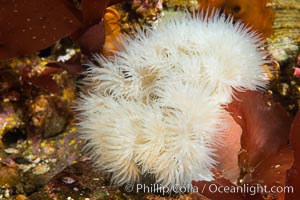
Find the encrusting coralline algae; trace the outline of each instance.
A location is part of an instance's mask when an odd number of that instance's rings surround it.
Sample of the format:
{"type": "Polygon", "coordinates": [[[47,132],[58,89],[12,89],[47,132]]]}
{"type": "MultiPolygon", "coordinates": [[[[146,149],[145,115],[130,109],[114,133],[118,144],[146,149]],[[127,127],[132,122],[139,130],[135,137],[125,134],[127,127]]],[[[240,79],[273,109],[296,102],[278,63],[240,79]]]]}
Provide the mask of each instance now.
{"type": "Polygon", "coordinates": [[[233,90],[255,90],[259,88],[264,88],[268,84],[266,52],[261,48],[258,36],[239,22],[233,23],[233,20],[217,13],[211,17],[191,16],[186,13],[163,19],[154,29],[138,30],[134,37],[127,37],[122,39],[122,47],[120,51],[114,52],[114,56],[105,58],[99,55],[95,57],[96,64],[90,62],[83,85],[88,86],[88,91],[81,94],[78,100],[76,109],[80,111],[77,117],[80,137],[88,141],[85,148],[93,159],[96,169],[113,174],[111,179],[114,184],[137,183],[146,175],[154,178],[155,182],[159,183],[163,186],[171,186],[177,184],[181,186],[190,184],[192,180],[213,180],[211,169],[216,163],[215,147],[221,144],[222,133],[226,127],[226,123],[222,117],[226,111],[221,106],[230,103],[234,95],[233,90]]]}

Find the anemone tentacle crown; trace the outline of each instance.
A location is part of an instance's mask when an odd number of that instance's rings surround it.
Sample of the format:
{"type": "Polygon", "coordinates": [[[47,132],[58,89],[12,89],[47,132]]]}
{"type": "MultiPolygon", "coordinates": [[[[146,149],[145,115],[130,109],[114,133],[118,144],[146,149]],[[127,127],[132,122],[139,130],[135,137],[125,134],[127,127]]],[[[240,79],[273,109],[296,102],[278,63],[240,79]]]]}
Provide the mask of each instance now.
{"type": "Polygon", "coordinates": [[[184,14],[162,19],[155,29],[137,30],[136,36],[123,38],[122,43],[122,49],[110,57],[96,56],[94,63],[90,61],[84,84],[88,86],[88,92],[82,93],[77,101],[78,119],[77,125],[81,138],[87,140],[86,148],[93,159],[96,169],[112,174],[112,183],[119,185],[138,182],[146,175],[154,178],[156,182],[165,186],[190,184],[192,180],[213,180],[211,169],[216,163],[215,147],[221,143],[222,135],[226,125],[222,117],[226,111],[220,106],[231,102],[234,97],[234,90],[253,90],[266,87],[268,80],[265,64],[269,62],[266,58],[267,53],[261,48],[259,38],[256,34],[252,32],[241,23],[233,23],[233,19],[217,14],[211,17],[191,16],[184,14]]]}

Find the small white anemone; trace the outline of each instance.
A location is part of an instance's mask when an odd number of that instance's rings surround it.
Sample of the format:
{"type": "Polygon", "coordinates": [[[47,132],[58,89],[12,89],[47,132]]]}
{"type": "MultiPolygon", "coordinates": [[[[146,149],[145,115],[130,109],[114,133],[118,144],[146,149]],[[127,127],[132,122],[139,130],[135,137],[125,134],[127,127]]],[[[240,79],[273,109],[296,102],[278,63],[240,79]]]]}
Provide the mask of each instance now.
{"type": "Polygon", "coordinates": [[[137,115],[142,112],[140,111],[142,105],[134,102],[130,102],[123,99],[117,99],[113,97],[94,94],[84,96],[82,100],[84,103],[78,108],[80,112],[77,117],[78,121],[78,130],[80,137],[88,141],[88,142],[84,148],[92,158],[94,162],[95,168],[104,172],[108,172],[112,173],[112,182],[116,184],[121,185],[125,183],[136,182],[139,180],[140,172],[134,160],[135,158],[135,142],[139,129],[140,123],[138,118],[137,120],[137,115]]]}
{"type": "Polygon", "coordinates": [[[147,111],[140,116],[143,122],[141,131],[137,141],[136,150],[136,160],[144,173],[148,173],[154,176],[156,180],[164,186],[185,185],[190,184],[192,180],[212,180],[211,168],[216,164],[214,150],[212,146],[216,147],[219,143],[222,135],[222,130],[227,126],[222,121],[222,117],[223,111],[217,102],[206,93],[206,89],[199,85],[195,87],[188,85],[177,83],[166,86],[164,91],[158,92],[158,100],[152,107],[156,108],[147,111]]]}

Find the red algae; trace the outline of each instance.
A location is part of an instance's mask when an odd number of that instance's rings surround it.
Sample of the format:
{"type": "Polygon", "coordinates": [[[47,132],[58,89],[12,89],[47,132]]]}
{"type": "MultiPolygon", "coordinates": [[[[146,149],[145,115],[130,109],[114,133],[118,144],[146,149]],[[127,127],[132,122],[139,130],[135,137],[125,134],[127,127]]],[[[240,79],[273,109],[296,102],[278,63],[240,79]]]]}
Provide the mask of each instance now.
{"type": "Polygon", "coordinates": [[[257,31],[262,34],[264,38],[269,36],[272,32],[272,26],[274,18],[274,14],[272,9],[266,6],[269,2],[270,4],[270,0],[253,0],[255,1],[241,0],[198,0],[200,6],[200,10],[208,10],[209,13],[215,8],[219,9],[227,15],[232,15],[236,20],[240,19],[246,24],[252,27],[253,31],[257,31]]]}

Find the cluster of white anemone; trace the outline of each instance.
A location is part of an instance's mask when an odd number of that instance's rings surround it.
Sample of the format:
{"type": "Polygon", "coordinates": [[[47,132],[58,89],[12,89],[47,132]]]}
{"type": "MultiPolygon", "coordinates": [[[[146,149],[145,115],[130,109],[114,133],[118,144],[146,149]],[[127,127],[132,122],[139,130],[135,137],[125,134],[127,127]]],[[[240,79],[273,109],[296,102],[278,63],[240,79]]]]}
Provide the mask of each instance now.
{"type": "Polygon", "coordinates": [[[218,15],[208,18],[197,16],[192,17],[185,14],[164,19],[155,29],[141,30],[137,31],[135,37],[126,37],[122,42],[122,50],[115,52],[115,56],[105,58],[101,56],[96,57],[97,64],[90,62],[84,83],[88,88],[88,92],[80,94],[77,107],[80,112],[78,116],[78,125],[80,136],[87,141],[86,148],[94,161],[96,169],[112,174],[112,182],[117,185],[139,182],[143,176],[151,177],[163,186],[182,185],[190,184],[192,180],[213,180],[211,169],[216,163],[215,147],[222,141],[222,132],[226,126],[222,117],[225,112],[221,105],[229,103],[234,95],[233,89],[238,90],[254,90],[258,88],[264,88],[269,80],[264,67],[266,52],[260,48],[258,36],[240,23],[236,23],[222,15],[218,15]]]}

